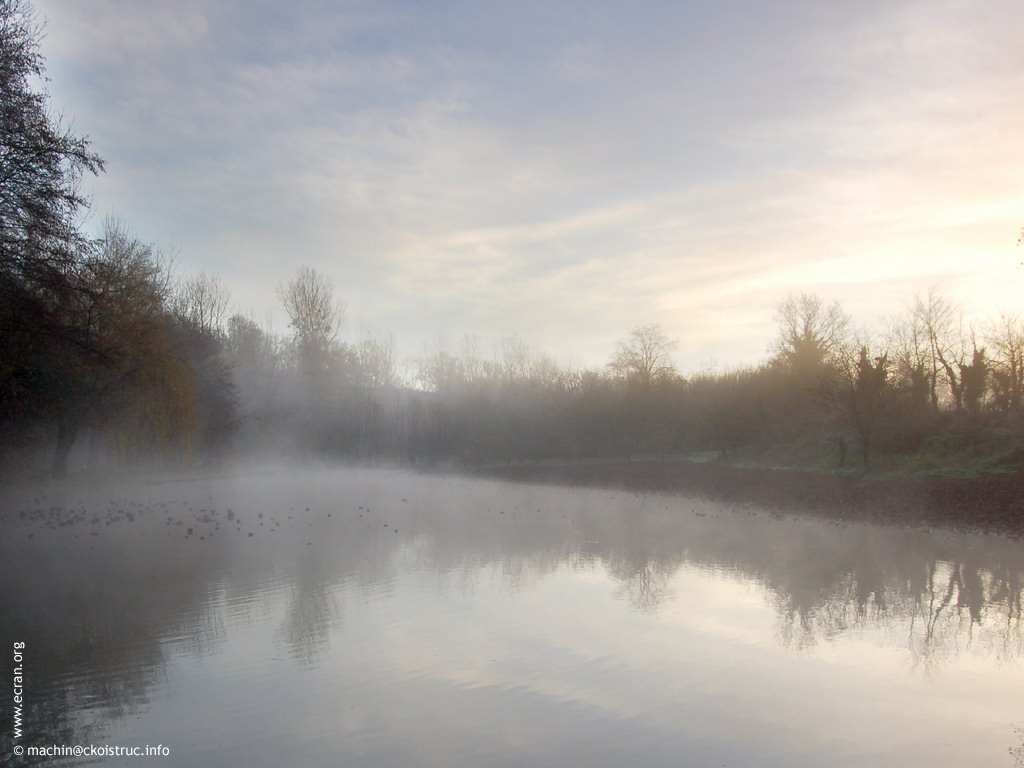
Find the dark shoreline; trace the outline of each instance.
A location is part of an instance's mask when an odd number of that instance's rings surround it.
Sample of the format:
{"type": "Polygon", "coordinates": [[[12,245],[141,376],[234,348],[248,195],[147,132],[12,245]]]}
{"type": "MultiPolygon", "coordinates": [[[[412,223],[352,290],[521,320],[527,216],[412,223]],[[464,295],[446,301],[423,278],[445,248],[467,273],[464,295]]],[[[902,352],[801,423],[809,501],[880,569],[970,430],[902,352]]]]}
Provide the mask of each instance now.
{"type": "Polygon", "coordinates": [[[677,461],[593,464],[539,465],[519,465],[472,470],[471,474],[515,481],[622,488],[631,490],[688,493],[730,503],[747,503],[784,511],[799,511],[827,518],[866,521],[918,527],[945,527],[963,531],[992,533],[1018,538],[1024,535],[1024,471],[982,475],[966,478],[915,476],[894,477],[845,475],[801,470],[739,467],[721,464],[677,461]]]}

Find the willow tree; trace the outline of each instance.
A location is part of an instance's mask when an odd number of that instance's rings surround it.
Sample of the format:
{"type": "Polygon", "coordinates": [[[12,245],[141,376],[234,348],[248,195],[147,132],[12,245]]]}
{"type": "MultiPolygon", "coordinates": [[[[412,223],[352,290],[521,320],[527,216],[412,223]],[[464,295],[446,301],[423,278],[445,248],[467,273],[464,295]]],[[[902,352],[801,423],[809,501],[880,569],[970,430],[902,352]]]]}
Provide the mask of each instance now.
{"type": "Polygon", "coordinates": [[[52,356],[49,377],[56,396],[53,406],[58,421],[58,439],[53,471],[58,475],[66,472],[68,457],[83,424],[111,431],[126,457],[137,455],[142,448],[182,448],[187,452],[196,423],[195,377],[176,345],[173,318],[169,310],[172,280],[167,266],[150,246],[131,235],[122,224],[110,218],[105,224],[103,236],[88,249],[77,271],[81,288],[59,305],[63,323],[75,332],[83,345],[75,357],[52,356]]]}

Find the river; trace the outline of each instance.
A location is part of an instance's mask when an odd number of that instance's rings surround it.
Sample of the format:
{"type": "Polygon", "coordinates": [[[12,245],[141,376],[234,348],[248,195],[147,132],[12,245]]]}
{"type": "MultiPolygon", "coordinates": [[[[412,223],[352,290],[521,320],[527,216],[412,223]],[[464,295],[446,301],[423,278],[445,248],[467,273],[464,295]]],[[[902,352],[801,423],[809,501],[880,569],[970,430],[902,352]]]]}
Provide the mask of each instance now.
{"type": "Polygon", "coordinates": [[[66,483],[33,490],[7,489],[0,497],[0,615],[6,658],[0,751],[16,765],[291,766],[1019,766],[1024,765],[1024,726],[1021,612],[1024,553],[1019,542],[1001,537],[815,519],[676,495],[520,484],[401,471],[324,469],[242,471],[215,477],[66,483]],[[24,643],[22,736],[15,738],[11,705],[15,643],[24,643]],[[151,757],[55,755],[75,746],[156,749],[151,757]],[[49,750],[49,756],[12,757],[15,748],[49,750]]]}

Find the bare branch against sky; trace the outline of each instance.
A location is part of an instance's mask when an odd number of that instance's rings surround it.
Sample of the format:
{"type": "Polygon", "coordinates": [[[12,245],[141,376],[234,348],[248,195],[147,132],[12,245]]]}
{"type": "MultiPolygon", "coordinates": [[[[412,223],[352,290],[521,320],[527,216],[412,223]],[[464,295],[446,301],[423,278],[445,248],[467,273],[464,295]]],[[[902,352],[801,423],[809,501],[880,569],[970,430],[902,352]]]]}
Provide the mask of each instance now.
{"type": "Polygon", "coordinates": [[[182,268],[227,279],[238,309],[275,306],[275,287],[303,262],[335,282],[354,319],[392,330],[404,354],[418,354],[437,335],[478,334],[490,344],[508,336],[600,365],[617,339],[637,324],[657,324],[680,343],[677,361],[685,372],[712,358],[725,365],[762,359],[775,306],[788,295],[808,292],[839,301],[859,322],[879,317],[933,284],[946,290],[970,312],[1017,304],[1023,277],[1015,244],[1024,212],[1024,65],[1024,5],[1017,0],[982,3],[936,2],[648,3],[595,6],[578,2],[493,4],[382,2],[212,3],[40,0],[54,101],[88,131],[109,172],[88,185],[97,213],[124,216],[147,239],[179,251],[182,268]]]}

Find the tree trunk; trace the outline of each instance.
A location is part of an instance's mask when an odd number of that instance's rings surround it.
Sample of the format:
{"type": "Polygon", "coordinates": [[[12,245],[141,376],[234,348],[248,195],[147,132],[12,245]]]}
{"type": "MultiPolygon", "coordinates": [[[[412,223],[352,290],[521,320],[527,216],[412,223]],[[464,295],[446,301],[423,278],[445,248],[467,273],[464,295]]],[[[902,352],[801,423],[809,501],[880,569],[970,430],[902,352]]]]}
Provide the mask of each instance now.
{"type": "Polygon", "coordinates": [[[69,456],[78,436],[80,424],[79,418],[71,414],[63,413],[59,416],[57,441],[52,468],[52,475],[56,478],[62,478],[66,476],[69,456]]]}

